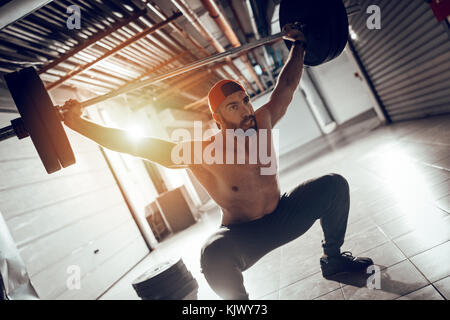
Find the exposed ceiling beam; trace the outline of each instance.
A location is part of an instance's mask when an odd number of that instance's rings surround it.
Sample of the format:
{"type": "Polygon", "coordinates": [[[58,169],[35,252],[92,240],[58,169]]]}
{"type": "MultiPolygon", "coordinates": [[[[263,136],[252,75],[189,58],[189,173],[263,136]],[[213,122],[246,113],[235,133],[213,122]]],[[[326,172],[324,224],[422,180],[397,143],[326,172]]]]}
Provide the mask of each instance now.
{"type": "Polygon", "coordinates": [[[51,2],[53,0],[13,0],[2,6],[0,12],[0,30],[31,13],[34,11],[51,2]]]}

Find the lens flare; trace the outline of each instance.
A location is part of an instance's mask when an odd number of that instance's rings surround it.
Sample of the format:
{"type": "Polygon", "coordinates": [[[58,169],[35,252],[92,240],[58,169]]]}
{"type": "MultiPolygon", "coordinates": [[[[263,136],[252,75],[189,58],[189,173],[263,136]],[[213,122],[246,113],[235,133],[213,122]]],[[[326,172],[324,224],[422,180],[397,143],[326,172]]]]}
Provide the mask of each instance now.
{"type": "Polygon", "coordinates": [[[127,128],[127,131],[130,137],[134,139],[138,139],[144,137],[145,135],[145,131],[141,126],[137,125],[132,125],[127,128]]]}

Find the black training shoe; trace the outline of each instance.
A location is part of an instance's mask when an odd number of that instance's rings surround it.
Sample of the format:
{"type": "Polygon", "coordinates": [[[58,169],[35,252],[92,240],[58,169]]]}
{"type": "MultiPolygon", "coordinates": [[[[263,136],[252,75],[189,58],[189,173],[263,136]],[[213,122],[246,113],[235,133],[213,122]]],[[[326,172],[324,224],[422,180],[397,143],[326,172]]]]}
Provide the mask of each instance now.
{"type": "Polygon", "coordinates": [[[321,258],[320,261],[323,277],[327,277],[341,273],[352,272],[356,272],[364,270],[371,265],[373,265],[372,259],[365,257],[353,257],[351,252],[346,251],[337,256],[332,256],[325,258],[321,258]]]}

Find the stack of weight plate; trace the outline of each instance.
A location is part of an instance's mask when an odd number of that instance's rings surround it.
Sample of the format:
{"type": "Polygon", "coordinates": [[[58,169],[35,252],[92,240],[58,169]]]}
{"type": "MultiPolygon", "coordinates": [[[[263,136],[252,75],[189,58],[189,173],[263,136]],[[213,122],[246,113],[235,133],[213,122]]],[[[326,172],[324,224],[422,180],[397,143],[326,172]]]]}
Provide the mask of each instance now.
{"type": "Polygon", "coordinates": [[[196,280],[192,276],[181,259],[164,262],[156,266],[133,281],[132,285],[139,297],[144,300],[194,300],[197,296],[198,285],[196,280]]]}

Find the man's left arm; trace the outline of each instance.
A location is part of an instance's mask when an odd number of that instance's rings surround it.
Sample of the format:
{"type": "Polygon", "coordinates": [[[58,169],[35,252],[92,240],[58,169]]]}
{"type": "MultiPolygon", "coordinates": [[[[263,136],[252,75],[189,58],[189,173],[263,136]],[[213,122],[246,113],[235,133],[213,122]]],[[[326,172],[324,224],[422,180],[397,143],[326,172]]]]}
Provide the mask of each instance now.
{"type": "MultiPolygon", "coordinates": [[[[266,113],[270,119],[273,127],[284,115],[288,107],[299,84],[303,71],[305,50],[302,44],[293,42],[288,58],[280,73],[275,87],[267,103],[257,111],[266,113]]],[[[304,37],[302,33],[295,29],[289,28],[286,38],[289,40],[300,40],[304,41],[304,37]]]]}

